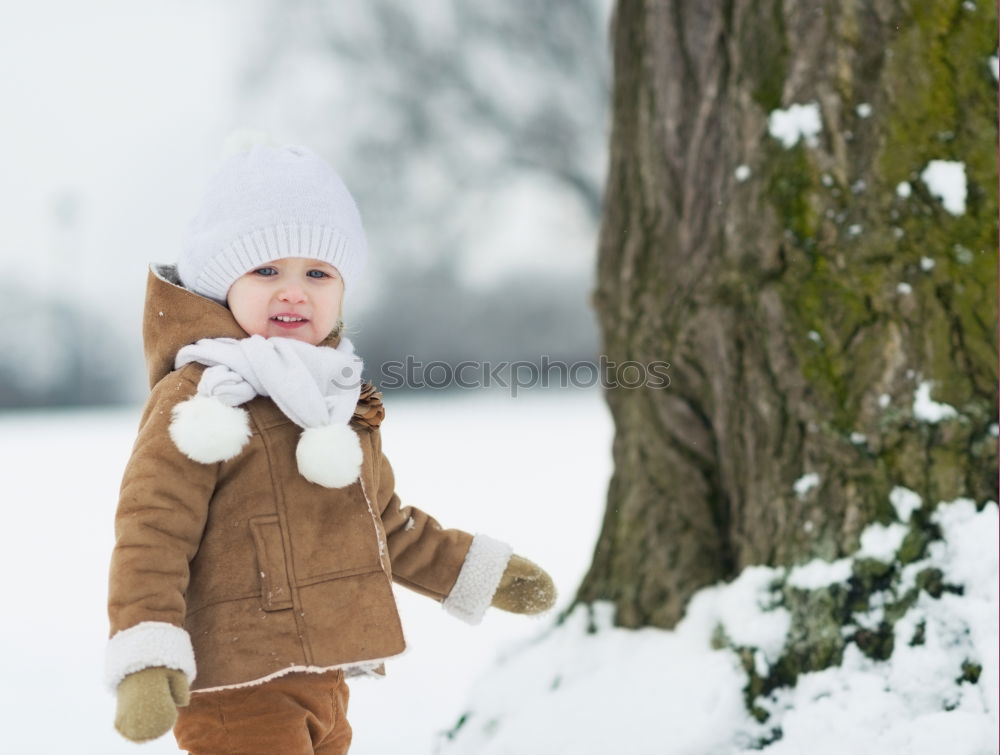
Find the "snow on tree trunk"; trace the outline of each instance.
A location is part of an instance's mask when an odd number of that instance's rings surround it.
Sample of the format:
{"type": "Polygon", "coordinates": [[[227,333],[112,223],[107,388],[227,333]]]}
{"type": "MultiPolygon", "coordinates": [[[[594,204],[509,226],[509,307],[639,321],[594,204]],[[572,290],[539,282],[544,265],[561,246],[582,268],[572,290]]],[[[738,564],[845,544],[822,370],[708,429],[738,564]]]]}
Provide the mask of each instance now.
{"type": "MultiPolygon", "coordinates": [[[[997,183],[996,8],[994,3],[953,0],[851,0],[702,2],[698,0],[621,0],[612,19],[614,74],[610,162],[593,302],[601,324],[604,354],[615,363],[669,361],[668,387],[608,387],[606,395],[616,426],[613,473],[602,532],[576,601],[611,600],[617,607],[617,625],[673,627],[693,592],[753,564],[787,565],[854,554],[865,526],[898,518],[889,496],[898,485],[919,494],[924,506],[912,518],[894,563],[875,560],[854,575],[849,593],[785,591],[803,635],[804,669],[835,662],[844,639],[830,636],[840,618],[869,591],[882,588],[902,562],[917,560],[936,533],[927,513],[940,501],[966,496],[980,506],[997,496],[997,390],[996,313],[997,183]]],[[[888,652],[876,634],[855,640],[877,657],[888,652]]],[[[922,587],[941,591],[929,573],[922,587]]]]}

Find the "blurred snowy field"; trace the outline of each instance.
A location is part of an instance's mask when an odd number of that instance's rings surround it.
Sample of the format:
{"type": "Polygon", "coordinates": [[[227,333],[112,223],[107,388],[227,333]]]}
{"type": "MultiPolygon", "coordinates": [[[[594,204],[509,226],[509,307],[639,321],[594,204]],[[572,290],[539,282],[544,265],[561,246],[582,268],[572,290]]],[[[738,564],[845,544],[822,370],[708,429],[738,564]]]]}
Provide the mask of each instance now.
{"type": "MultiPolygon", "coordinates": [[[[177,753],[172,734],[142,746],[127,742],[113,730],[114,698],[103,686],[103,655],[106,638],[106,578],[113,537],[112,524],[120,478],[131,447],[141,406],[124,409],[0,414],[0,454],[3,464],[6,543],[0,557],[9,597],[0,636],[7,657],[0,684],[3,737],[0,752],[21,755],[177,753]]],[[[387,393],[383,440],[403,502],[426,509],[445,526],[491,534],[550,571],[561,594],[555,611],[566,606],[589,563],[600,524],[611,466],[611,420],[599,391],[583,390],[522,392],[514,399],[503,393],[470,392],[396,401],[387,393]]],[[[509,643],[535,635],[552,623],[552,617],[522,617],[490,609],[482,624],[473,628],[447,615],[438,604],[400,587],[396,590],[409,650],[386,664],[386,678],[353,680],[348,715],[354,729],[353,755],[398,752],[416,755],[433,752],[442,732],[453,727],[466,702],[471,685],[509,643]]]]}

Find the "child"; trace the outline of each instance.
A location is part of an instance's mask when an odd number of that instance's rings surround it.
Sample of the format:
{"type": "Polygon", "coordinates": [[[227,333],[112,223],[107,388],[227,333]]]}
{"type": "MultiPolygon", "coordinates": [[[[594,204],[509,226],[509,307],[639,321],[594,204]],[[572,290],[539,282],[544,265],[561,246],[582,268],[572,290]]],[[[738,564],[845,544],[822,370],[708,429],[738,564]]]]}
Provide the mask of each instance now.
{"type": "Polygon", "coordinates": [[[144,315],[144,342],[151,392],[122,482],[109,584],[108,684],[117,694],[116,729],[136,742],[157,738],[172,727],[180,747],[193,753],[345,753],[350,743],[345,676],[385,673],[382,661],[405,650],[391,580],[441,602],[448,613],[477,625],[488,606],[531,615],[549,609],[556,597],[548,574],[495,539],[443,527],[423,510],[401,504],[379,434],[385,411],[374,385],[360,380],[362,364],[342,330],[342,304],[361,278],[368,249],[360,217],[348,189],[324,161],[307,148],[256,143],[228,158],[213,178],[190,229],[177,266],[151,266],[144,315]]]}

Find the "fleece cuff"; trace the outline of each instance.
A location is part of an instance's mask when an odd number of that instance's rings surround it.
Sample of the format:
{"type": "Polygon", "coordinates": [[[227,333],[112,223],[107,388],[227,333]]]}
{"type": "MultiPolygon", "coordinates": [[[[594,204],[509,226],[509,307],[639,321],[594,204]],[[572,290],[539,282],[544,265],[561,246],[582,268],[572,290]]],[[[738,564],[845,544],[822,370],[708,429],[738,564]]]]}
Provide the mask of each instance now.
{"type": "Polygon", "coordinates": [[[188,634],[184,629],[165,622],[146,621],[116,633],[107,643],[105,671],[106,682],[113,693],[125,676],[145,668],[161,666],[180,670],[186,674],[189,682],[194,681],[196,670],[193,648],[188,634]]]}
{"type": "Polygon", "coordinates": [[[443,608],[452,615],[471,625],[479,624],[489,606],[513,551],[510,545],[478,533],[474,538],[454,586],[443,602],[443,608]]]}

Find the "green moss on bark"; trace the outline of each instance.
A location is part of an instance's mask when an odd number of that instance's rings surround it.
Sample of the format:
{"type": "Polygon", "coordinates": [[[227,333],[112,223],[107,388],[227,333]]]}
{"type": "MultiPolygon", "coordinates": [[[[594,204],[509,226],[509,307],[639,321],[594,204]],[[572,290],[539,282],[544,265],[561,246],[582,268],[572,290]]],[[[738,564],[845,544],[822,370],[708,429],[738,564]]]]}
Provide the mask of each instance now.
{"type": "Polygon", "coordinates": [[[758,25],[747,23],[739,32],[739,47],[746,51],[744,73],[753,83],[751,89],[753,99],[766,111],[780,107],[783,89],[787,76],[788,45],[785,36],[785,28],[782,3],[778,0],[757,0],[758,4],[769,9],[767,14],[747,13],[746,18],[753,21],[763,17],[769,22],[758,25]]]}
{"type": "MultiPolygon", "coordinates": [[[[841,44],[858,46],[841,57],[856,64],[837,66],[835,93],[842,99],[836,108],[824,107],[824,134],[815,148],[801,143],[787,150],[773,137],[764,136],[764,193],[782,230],[782,274],[773,280],[781,295],[787,339],[816,400],[819,432],[827,434],[831,444],[857,430],[878,438],[871,453],[859,448],[855,470],[859,495],[872,488],[878,495],[854,503],[859,526],[880,516],[876,505],[888,480],[899,480],[933,501],[968,496],[978,500],[997,497],[997,443],[986,430],[997,414],[996,268],[997,264],[996,84],[987,62],[996,52],[996,4],[978,3],[971,9],[958,0],[928,3],[910,0],[901,4],[879,55],[871,53],[873,15],[864,13],[838,27],[841,44]],[[890,340],[913,368],[908,374],[915,392],[919,380],[933,380],[933,399],[956,407],[958,418],[931,425],[914,417],[911,396],[893,396],[893,404],[872,415],[872,383],[888,367],[890,340]],[[965,214],[952,215],[920,177],[932,159],[964,163],[968,188],[965,214]],[[870,118],[857,117],[856,106],[863,101],[873,108],[870,118]],[[908,197],[896,192],[898,184],[909,183],[908,197]]],[[[759,91],[767,70],[757,63],[752,72],[759,91]]],[[[853,533],[843,528],[840,549],[850,548],[853,533]]],[[[779,105],[754,95],[768,113],[779,105]]],[[[806,89],[798,102],[816,97],[806,89]]],[[[910,541],[904,550],[919,549],[919,542],[910,541]]]]}
{"type": "Polygon", "coordinates": [[[989,70],[988,58],[996,52],[997,11],[995,3],[978,3],[970,10],[959,0],[928,3],[913,1],[908,4],[909,16],[901,21],[903,30],[892,46],[883,79],[892,97],[884,121],[884,145],[877,156],[883,191],[890,192],[899,182],[908,181],[914,189],[910,197],[894,197],[891,206],[902,234],[895,252],[914,270],[915,294],[928,302],[925,317],[927,372],[936,378],[935,395],[967,412],[995,411],[995,403],[982,400],[996,383],[996,339],[992,319],[984,314],[996,311],[995,275],[997,236],[996,152],[997,132],[996,83],[989,70]],[[931,160],[951,160],[963,163],[967,181],[966,211],[952,216],[919,177],[931,160]],[[933,270],[917,273],[921,256],[934,260],[933,270]]]}

